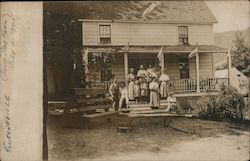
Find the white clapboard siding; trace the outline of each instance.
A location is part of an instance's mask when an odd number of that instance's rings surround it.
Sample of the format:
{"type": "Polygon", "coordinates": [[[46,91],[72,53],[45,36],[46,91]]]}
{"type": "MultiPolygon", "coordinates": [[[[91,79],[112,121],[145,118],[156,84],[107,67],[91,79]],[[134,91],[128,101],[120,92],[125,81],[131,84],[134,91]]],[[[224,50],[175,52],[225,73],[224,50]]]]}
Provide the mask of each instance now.
{"type": "Polygon", "coordinates": [[[131,24],[125,23],[116,23],[112,24],[112,43],[118,45],[122,45],[128,43],[132,45],[163,45],[167,44],[172,45],[176,45],[177,41],[176,25],[172,24],[167,25],[153,24],[137,24],[129,23],[131,24]]]}
{"type": "Polygon", "coordinates": [[[194,61],[196,61],[195,57],[191,58],[189,60],[189,74],[190,78],[196,79],[196,62],[194,61]]]}
{"type": "Polygon", "coordinates": [[[211,25],[190,25],[188,29],[189,35],[189,43],[193,45],[197,44],[198,43],[200,45],[212,45],[213,43],[213,26],[211,25]]]}
{"type": "Polygon", "coordinates": [[[168,54],[170,55],[165,55],[165,68],[171,80],[172,79],[179,79],[179,65],[178,67],[179,60],[178,62],[179,56],[177,55],[172,54],[174,55],[172,55],[168,54]]]}
{"type": "Polygon", "coordinates": [[[124,64],[124,60],[123,55],[122,55],[118,57],[114,63],[112,69],[112,74],[116,74],[115,75],[118,81],[124,81],[125,79],[125,73],[124,64]]]}
{"type": "MultiPolygon", "coordinates": [[[[199,54],[199,58],[200,76],[202,78],[213,77],[213,66],[212,53],[201,53],[203,54],[199,54]]],[[[194,57],[190,59],[189,60],[189,68],[190,66],[189,72],[190,78],[196,79],[196,66],[195,57],[194,57]]]]}
{"type": "Polygon", "coordinates": [[[99,31],[98,28],[98,24],[96,23],[89,22],[87,23],[82,23],[82,39],[83,45],[94,45],[99,43],[98,40],[99,31]]]}
{"type": "MultiPolygon", "coordinates": [[[[99,32],[98,28],[99,24],[111,24],[111,45],[124,45],[129,43],[131,45],[178,45],[178,28],[179,24],[161,24],[139,23],[109,23],[87,22],[83,22],[82,29],[82,35],[83,45],[99,45],[99,32]]],[[[200,45],[208,45],[213,44],[213,29],[212,25],[188,25],[189,37],[189,43],[194,46],[197,42],[200,45]]]]}
{"type": "Polygon", "coordinates": [[[200,54],[200,76],[201,78],[212,77],[213,75],[213,70],[212,57],[212,53],[203,53],[205,54],[200,54]]]}

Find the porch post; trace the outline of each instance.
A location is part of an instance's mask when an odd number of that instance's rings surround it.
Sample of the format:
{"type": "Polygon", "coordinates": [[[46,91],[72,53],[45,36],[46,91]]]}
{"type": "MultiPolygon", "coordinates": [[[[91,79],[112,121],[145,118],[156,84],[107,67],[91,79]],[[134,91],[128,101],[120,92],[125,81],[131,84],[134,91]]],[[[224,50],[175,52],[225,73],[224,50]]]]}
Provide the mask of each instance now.
{"type": "Polygon", "coordinates": [[[85,64],[85,81],[89,81],[89,69],[87,64],[85,64]]]}
{"type": "Polygon", "coordinates": [[[165,56],[163,52],[162,56],[163,54],[161,62],[161,73],[163,73],[165,64],[164,65],[165,58],[164,60],[165,56]]]}
{"type": "Polygon", "coordinates": [[[196,56],[196,73],[197,87],[197,92],[200,92],[200,79],[199,76],[200,78],[199,74],[200,76],[199,67],[199,55],[197,51],[196,56]]]}
{"type": "Polygon", "coordinates": [[[124,64],[125,78],[125,84],[127,88],[128,86],[128,53],[125,52],[124,55],[124,64]]]}

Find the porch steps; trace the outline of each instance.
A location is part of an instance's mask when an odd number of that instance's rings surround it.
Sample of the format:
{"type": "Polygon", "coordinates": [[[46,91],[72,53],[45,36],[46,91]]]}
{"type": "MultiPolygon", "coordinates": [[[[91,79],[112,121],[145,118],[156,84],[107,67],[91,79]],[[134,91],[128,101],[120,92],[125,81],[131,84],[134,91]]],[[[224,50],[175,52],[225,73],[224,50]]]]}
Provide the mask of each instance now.
{"type": "Polygon", "coordinates": [[[167,113],[166,110],[166,103],[165,103],[166,101],[164,100],[160,102],[160,106],[159,109],[151,109],[150,105],[148,104],[135,104],[134,102],[130,102],[129,104],[130,114],[156,114],[167,113]]]}
{"type": "Polygon", "coordinates": [[[131,110],[130,108],[130,113],[137,114],[147,114],[162,113],[167,113],[166,110],[167,109],[152,109],[138,110],[131,110]]]}

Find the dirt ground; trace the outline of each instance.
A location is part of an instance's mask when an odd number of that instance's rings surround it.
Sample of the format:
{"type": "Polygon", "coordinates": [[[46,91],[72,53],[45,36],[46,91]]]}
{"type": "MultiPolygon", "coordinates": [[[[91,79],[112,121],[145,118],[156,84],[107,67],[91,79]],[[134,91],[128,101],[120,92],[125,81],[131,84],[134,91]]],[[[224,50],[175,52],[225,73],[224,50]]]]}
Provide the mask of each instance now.
{"type": "MultiPolygon", "coordinates": [[[[106,120],[100,119],[93,123],[93,127],[87,130],[77,127],[61,127],[62,122],[63,119],[49,117],[48,134],[49,160],[53,161],[62,160],[132,160],[233,160],[237,161],[244,160],[249,160],[249,139],[250,135],[249,130],[249,125],[243,124],[236,124],[203,120],[182,118],[175,118],[170,125],[184,130],[179,130],[169,127],[165,127],[161,118],[150,118],[134,119],[132,125],[134,130],[130,133],[117,133],[117,126],[124,124],[124,122],[129,121],[119,117],[112,118],[112,125],[106,123],[106,120]],[[195,126],[196,131],[192,132],[195,126]]],[[[69,121],[72,124],[76,125],[76,123],[69,121]]],[[[81,124],[79,120],[77,120],[77,123],[81,124]]]]}

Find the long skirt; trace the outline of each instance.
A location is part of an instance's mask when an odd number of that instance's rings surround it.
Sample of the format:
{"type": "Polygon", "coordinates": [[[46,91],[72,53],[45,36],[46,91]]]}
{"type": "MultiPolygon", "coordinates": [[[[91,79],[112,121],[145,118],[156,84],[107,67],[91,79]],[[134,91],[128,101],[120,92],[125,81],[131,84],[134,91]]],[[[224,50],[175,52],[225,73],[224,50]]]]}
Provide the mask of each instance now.
{"type": "Polygon", "coordinates": [[[150,106],[153,107],[159,107],[160,102],[159,97],[159,93],[155,91],[151,91],[150,94],[150,106]]]}
{"type": "Polygon", "coordinates": [[[134,83],[132,80],[130,83],[129,81],[128,90],[128,94],[129,100],[134,100],[134,83]]]}
{"type": "Polygon", "coordinates": [[[113,98],[112,105],[114,110],[117,111],[118,111],[119,105],[119,98],[120,97],[116,96],[113,98]]]}
{"type": "Polygon", "coordinates": [[[167,98],[168,94],[168,86],[166,81],[162,81],[160,87],[160,94],[161,98],[167,98]]]}

